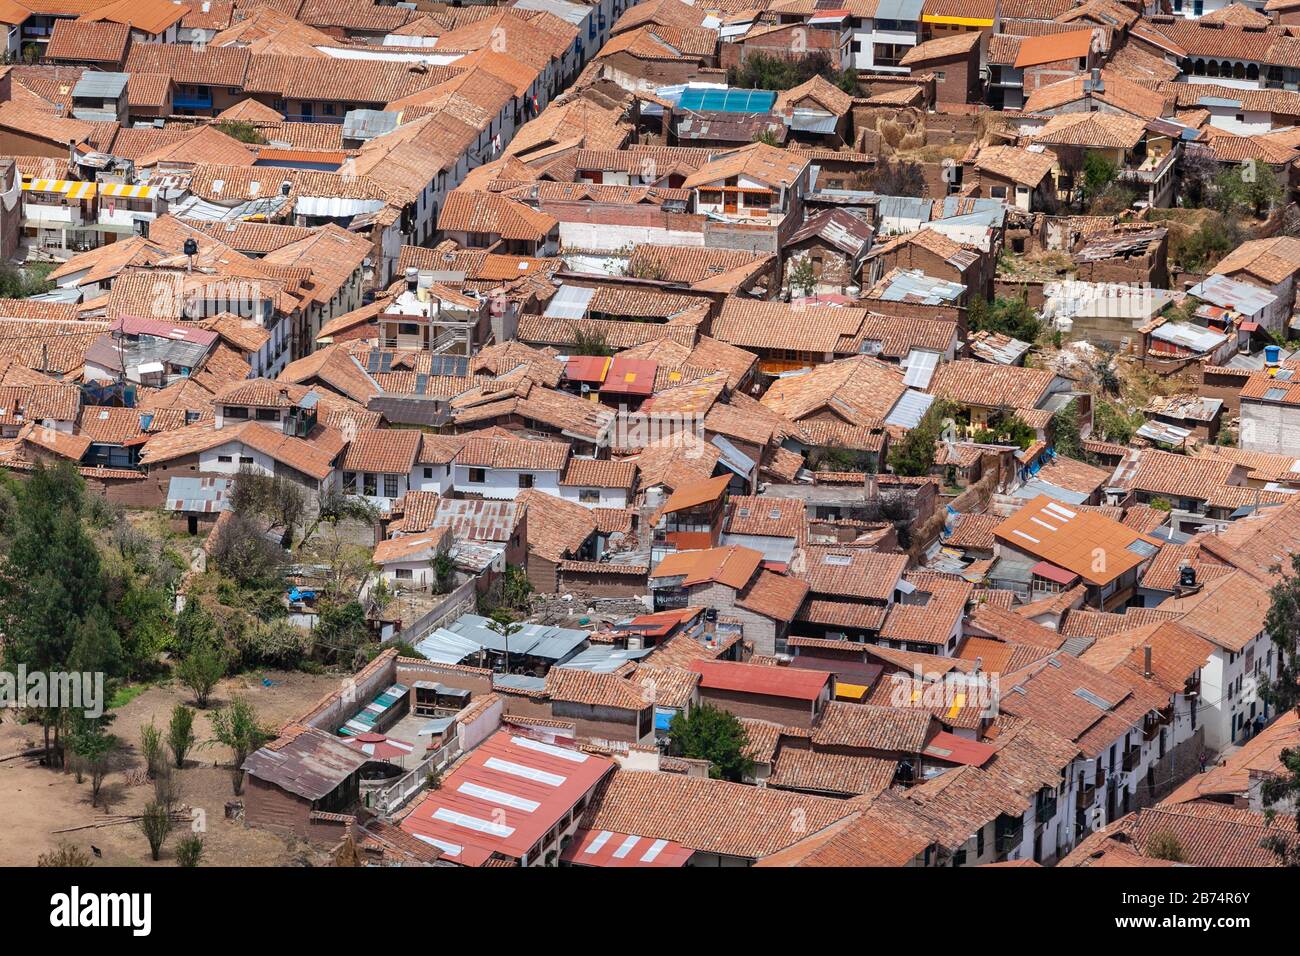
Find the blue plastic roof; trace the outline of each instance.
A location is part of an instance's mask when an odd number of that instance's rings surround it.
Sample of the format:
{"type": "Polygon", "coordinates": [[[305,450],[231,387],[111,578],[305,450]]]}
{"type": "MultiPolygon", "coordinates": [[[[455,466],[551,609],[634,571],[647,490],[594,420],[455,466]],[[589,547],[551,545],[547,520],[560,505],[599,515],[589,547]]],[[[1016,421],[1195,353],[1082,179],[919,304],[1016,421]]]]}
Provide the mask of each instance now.
{"type": "Polygon", "coordinates": [[[771,111],[777,96],[775,91],[735,89],[720,90],[716,89],[687,89],[682,93],[678,108],[682,110],[740,113],[763,113],[771,111]]]}

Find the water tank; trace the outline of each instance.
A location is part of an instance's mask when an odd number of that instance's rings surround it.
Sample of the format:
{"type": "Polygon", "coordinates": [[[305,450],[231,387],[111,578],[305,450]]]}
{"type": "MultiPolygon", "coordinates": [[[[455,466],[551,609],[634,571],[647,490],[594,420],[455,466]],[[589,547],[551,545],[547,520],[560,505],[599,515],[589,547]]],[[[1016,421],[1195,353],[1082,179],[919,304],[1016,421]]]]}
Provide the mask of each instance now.
{"type": "Polygon", "coordinates": [[[1269,366],[1276,366],[1280,364],[1280,347],[1276,345],[1266,345],[1264,350],[1265,354],[1265,363],[1269,366]]]}

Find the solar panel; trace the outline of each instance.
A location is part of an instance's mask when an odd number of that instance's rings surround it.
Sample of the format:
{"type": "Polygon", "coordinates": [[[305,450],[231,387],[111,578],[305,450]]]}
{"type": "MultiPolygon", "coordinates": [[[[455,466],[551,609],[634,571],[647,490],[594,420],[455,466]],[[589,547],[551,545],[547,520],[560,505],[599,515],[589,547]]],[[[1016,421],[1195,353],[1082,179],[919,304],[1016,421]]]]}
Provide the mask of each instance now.
{"type": "Polygon", "coordinates": [[[367,372],[373,374],[379,372],[380,353],[376,351],[371,351],[368,356],[367,363],[367,372]]]}
{"type": "Polygon", "coordinates": [[[421,395],[426,394],[429,377],[428,375],[421,373],[416,375],[415,389],[415,393],[421,395]]]}
{"type": "Polygon", "coordinates": [[[380,360],[380,371],[386,373],[391,371],[393,356],[391,352],[382,352],[380,360]]]}
{"type": "Polygon", "coordinates": [[[431,359],[430,375],[439,376],[464,377],[468,372],[468,357],[451,355],[433,355],[431,359]]]}

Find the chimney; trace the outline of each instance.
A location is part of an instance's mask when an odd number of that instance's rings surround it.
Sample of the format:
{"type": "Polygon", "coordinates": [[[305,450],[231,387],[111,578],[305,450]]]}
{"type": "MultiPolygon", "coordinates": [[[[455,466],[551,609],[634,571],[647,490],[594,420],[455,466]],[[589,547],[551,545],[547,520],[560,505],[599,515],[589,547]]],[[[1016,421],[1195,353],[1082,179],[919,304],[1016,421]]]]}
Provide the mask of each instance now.
{"type": "Polygon", "coordinates": [[[1143,676],[1149,679],[1153,676],[1152,665],[1152,648],[1149,643],[1143,646],[1143,676]]]}

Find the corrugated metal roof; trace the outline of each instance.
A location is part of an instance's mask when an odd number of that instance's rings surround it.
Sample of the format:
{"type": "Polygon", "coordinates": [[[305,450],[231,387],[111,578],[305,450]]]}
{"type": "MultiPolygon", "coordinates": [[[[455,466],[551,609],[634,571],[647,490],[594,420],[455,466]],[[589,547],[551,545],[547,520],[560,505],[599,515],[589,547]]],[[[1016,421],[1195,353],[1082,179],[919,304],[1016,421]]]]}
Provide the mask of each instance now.
{"type": "Polygon", "coordinates": [[[82,75],[74,87],[72,93],[73,98],[88,97],[119,98],[126,89],[128,82],[128,77],[127,73],[109,72],[94,72],[87,70],[82,75]]]}
{"type": "Polygon", "coordinates": [[[903,394],[885,419],[885,424],[902,427],[913,428],[919,425],[926,412],[934,400],[934,396],[914,389],[910,389],[903,394]]]}
{"type": "Polygon", "coordinates": [[[550,299],[544,316],[550,318],[582,319],[587,313],[589,304],[596,293],[596,289],[569,285],[562,285],[550,299]]]}

